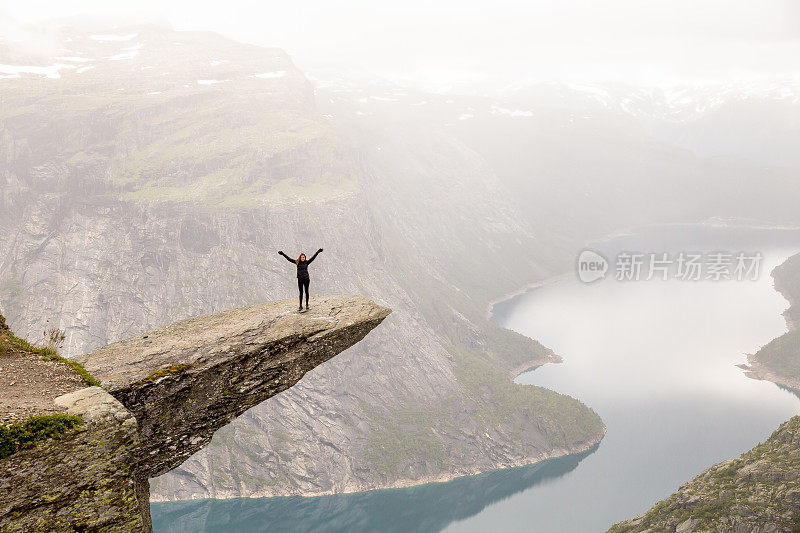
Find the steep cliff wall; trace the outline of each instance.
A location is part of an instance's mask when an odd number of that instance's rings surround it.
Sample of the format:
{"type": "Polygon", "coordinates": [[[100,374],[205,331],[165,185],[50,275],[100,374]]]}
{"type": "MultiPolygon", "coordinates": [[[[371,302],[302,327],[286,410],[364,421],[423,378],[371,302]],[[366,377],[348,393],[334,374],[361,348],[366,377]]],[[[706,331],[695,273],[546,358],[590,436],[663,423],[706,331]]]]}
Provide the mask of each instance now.
{"type": "Polygon", "coordinates": [[[144,530],[150,519],[141,514],[142,502],[138,501],[135,484],[135,453],[139,443],[136,419],[123,405],[99,387],[90,387],[56,398],[56,405],[69,414],[81,417],[81,424],[60,439],[42,442],[32,449],[19,451],[0,461],[0,489],[3,495],[0,505],[0,530],[23,533],[34,531],[105,531],[121,533],[144,530]]]}

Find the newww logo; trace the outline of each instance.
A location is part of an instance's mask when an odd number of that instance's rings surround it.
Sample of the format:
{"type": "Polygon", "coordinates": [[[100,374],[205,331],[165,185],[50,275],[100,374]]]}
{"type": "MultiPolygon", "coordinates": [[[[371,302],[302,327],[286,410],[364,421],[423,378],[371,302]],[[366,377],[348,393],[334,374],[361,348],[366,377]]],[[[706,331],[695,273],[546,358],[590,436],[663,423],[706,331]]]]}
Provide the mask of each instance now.
{"type": "Polygon", "coordinates": [[[609,268],[609,264],[605,257],[595,251],[590,249],[586,249],[579,254],[576,265],[578,277],[583,283],[591,283],[604,278],[609,268]]]}

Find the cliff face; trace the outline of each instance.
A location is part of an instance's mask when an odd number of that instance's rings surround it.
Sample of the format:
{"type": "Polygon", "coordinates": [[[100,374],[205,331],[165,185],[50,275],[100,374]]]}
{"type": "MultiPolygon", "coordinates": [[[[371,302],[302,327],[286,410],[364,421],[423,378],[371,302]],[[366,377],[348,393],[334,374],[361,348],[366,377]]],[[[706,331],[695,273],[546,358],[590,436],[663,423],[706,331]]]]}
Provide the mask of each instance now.
{"type": "Polygon", "coordinates": [[[718,532],[757,533],[796,531],[800,522],[800,419],[796,416],[780,426],[771,437],[737,459],[725,461],[710,468],[679,488],[675,494],[655,505],[650,511],[635,519],[617,524],[610,529],[610,533],[657,532],[683,533],[696,532],[718,532]]]}
{"type": "Polygon", "coordinates": [[[40,442],[35,448],[17,452],[0,461],[0,483],[4,496],[0,509],[0,526],[4,531],[59,530],[65,529],[123,531],[150,530],[148,478],[166,473],[204,446],[215,431],[248,409],[293,386],[305,373],[361,340],[389,314],[389,310],[361,297],[336,296],[316,299],[313,311],[294,313],[294,300],[266,304],[185,320],[106,347],[81,357],[82,364],[101,381],[103,388],[90,387],[55,398],[56,409],[81,417],[81,425],[60,440],[40,442]]]}
{"type": "Polygon", "coordinates": [[[137,496],[135,478],[135,452],[139,443],[136,418],[108,393],[97,387],[90,387],[56,398],[56,407],[81,418],[81,425],[60,439],[41,442],[34,448],[17,452],[0,461],[0,489],[3,495],[0,505],[0,530],[23,533],[34,531],[105,531],[121,533],[144,530],[151,519],[142,515],[137,496]]]}
{"type": "Polygon", "coordinates": [[[187,319],[105,347],[76,358],[95,378],[137,418],[141,440],[137,453],[137,471],[148,478],[163,474],[176,467],[210,441],[214,432],[250,408],[296,384],[305,373],[358,342],[389,314],[389,310],[361,297],[327,297],[315,298],[313,310],[301,313],[294,311],[294,300],[287,300],[187,319]]]}

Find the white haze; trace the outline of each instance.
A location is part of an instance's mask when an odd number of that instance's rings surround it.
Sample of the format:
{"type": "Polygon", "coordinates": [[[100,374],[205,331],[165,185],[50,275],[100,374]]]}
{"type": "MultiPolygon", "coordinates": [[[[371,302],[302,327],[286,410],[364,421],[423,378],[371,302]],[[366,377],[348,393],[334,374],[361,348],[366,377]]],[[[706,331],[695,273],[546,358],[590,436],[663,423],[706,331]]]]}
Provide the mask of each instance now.
{"type": "Polygon", "coordinates": [[[337,76],[375,77],[441,91],[470,84],[496,88],[525,81],[559,80],[574,81],[616,81],[652,85],[786,79],[800,77],[800,2],[793,0],[649,0],[565,0],[548,2],[540,0],[448,1],[438,2],[411,0],[391,3],[360,0],[330,2],[322,0],[288,1],[231,0],[224,2],[163,1],[113,2],[98,0],[29,0],[3,4],[0,8],[0,33],[14,39],[31,40],[30,26],[56,18],[87,15],[118,20],[168,20],[175,29],[211,30],[241,41],[283,48],[308,72],[335,72],[337,76]]]}

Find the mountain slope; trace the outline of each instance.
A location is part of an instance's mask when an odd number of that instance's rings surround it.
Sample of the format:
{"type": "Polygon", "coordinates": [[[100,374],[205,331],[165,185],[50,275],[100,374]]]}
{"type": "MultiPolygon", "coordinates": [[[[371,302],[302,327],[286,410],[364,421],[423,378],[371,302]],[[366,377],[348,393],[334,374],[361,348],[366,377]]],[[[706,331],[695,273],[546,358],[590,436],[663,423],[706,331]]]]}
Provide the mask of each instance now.
{"type": "Polygon", "coordinates": [[[652,532],[669,532],[732,531],[747,533],[775,531],[797,531],[800,525],[800,417],[796,416],[783,424],[765,441],[736,459],[723,462],[713,466],[679,488],[675,494],[657,504],[645,514],[632,520],[614,525],[608,532],[615,533],[652,532]]]}
{"type": "MultiPolygon", "coordinates": [[[[0,80],[0,137],[4,152],[1,226],[0,301],[13,326],[29,335],[40,330],[45,316],[67,333],[65,350],[70,356],[184,317],[292,295],[296,291],[291,267],[275,253],[281,248],[291,255],[324,245],[325,253],[312,265],[312,294],[343,292],[368,295],[395,310],[380,332],[311,373],[292,390],[268,400],[216,433],[210,446],[152,484],[155,499],[342,492],[442,479],[584,450],[597,442],[605,430],[598,416],[574,399],[543,389],[513,385],[508,373],[522,362],[553,361],[553,355],[539,344],[490,324],[483,314],[489,299],[547,272],[532,246],[531,232],[503,199],[508,193],[487,186],[487,168],[475,168],[477,159],[466,147],[446,137],[412,157],[417,174],[393,174],[361,144],[370,134],[322,116],[311,86],[281,51],[244,46],[209,34],[175,32],[159,27],[65,30],[59,44],[78,66],[57,68],[58,78],[27,72],[0,80]],[[419,195],[420,180],[430,179],[426,160],[435,155],[449,187],[429,188],[426,196],[419,195]],[[469,229],[480,227],[490,220],[477,241],[469,229]]],[[[19,58],[6,46],[2,63],[44,68],[69,61],[52,58],[19,58]]],[[[414,147],[398,147],[394,157],[405,158],[414,147]]]]}
{"type": "Polygon", "coordinates": [[[791,305],[784,313],[789,331],[761,348],[758,352],[748,357],[748,376],[771,381],[794,390],[800,390],[800,330],[799,326],[800,320],[800,253],[789,258],[782,264],[774,269],[772,274],[775,281],[776,290],[782,293],[791,305]]]}

